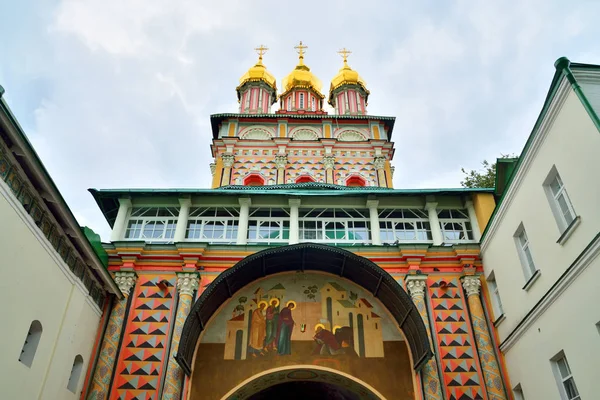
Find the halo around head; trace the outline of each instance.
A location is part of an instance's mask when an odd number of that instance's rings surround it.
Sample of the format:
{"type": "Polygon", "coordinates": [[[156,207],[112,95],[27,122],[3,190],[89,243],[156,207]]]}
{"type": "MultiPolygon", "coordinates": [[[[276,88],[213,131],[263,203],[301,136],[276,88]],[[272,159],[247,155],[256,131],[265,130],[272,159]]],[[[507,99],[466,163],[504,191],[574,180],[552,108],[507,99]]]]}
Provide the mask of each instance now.
{"type": "Polygon", "coordinates": [[[265,301],[263,300],[258,303],[258,308],[262,307],[260,306],[263,305],[266,307],[268,306],[268,303],[265,301]]]}
{"type": "Polygon", "coordinates": [[[287,302],[286,307],[290,307],[288,306],[293,305],[294,310],[297,306],[296,302],[292,300],[291,300],[287,302]]]}
{"type": "Polygon", "coordinates": [[[280,300],[278,298],[274,297],[269,300],[269,305],[272,305],[274,301],[275,302],[274,306],[276,307],[277,306],[280,304],[280,300]]]}
{"type": "Polygon", "coordinates": [[[316,331],[319,329],[317,328],[325,329],[325,328],[324,324],[318,323],[320,324],[316,324],[314,329],[316,333],[316,331]]]}
{"type": "Polygon", "coordinates": [[[334,326],[332,331],[335,335],[336,330],[342,327],[339,325],[335,325],[337,326],[334,326]]]}

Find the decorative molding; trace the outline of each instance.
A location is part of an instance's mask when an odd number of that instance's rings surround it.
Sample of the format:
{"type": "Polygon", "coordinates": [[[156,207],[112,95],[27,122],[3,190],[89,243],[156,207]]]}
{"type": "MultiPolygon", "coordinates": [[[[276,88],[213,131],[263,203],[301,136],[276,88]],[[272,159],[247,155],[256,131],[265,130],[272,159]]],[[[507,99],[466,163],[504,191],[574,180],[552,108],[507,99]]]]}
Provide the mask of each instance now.
{"type": "Polygon", "coordinates": [[[473,296],[478,296],[480,292],[481,282],[480,277],[476,275],[466,276],[461,279],[462,285],[466,292],[468,297],[473,296]]]}
{"type": "Polygon", "coordinates": [[[216,163],[210,163],[209,168],[210,166],[210,171],[212,176],[214,176],[216,172],[216,163]]]}
{"type": "Polygon", "coordinates": [[[354,130],[344,130],[337,135],[337,141],[352,142],[367,141],[367,137],[365,135],[358,131],[354,130]]]}
{"type": "Polygon", "coordinates": [[[117,285],[123,294],[124,296],[128,296],[132,288],[135,284],[136,278],[137,280],[137,275],[132,271],[120,271],[115,273],[115,277],[114,279],[117,285]]]}
{"type": "Polygon", "coordinates": [[[586,269],[600,254],[600,233],[598,233],[563,274],[557,280],[554,284],[542,297],[538,302],[507,336],[498,348],[505,354],[527,331],[550,307],[586,269]]]}
{"type": "Polygon", "coordinates": [[[318,140],[319,136],[317,132],[313,130],[305,128],[303,128],[294,131],[291,136],[293,140],[309,141],[313,141],[318,140]]]}
{"type": "Polygon", "coordinates": [[[390,166],[391,177],[393,178],[395,171],[395,166],[390,166]]]}
{"type": "Polygon", "coordinates": [[[199,273],[177,273],[177,288],[179,292],[180,296],[185,295],[193,296],[195,290],[197,290],[199,285],[199,273]]]}
{"type": "Polygon", "coordinates": [[[538,268],[534,273],[527,281],[523,287],[522,289],[526,291],[527,291],[530,289],[534,282],[538,280],[541,275],[541,272],[538,268]]]}
{"type": "Polygon", "coordinates": [[[385,157],[375,157],[373,163],[373,164],[377,170],[383,169],[385,166],[385,161],[386,161],[385,157]]]}
{"type": "Polygon", "coordinates": [[[281,169],[285,168],[288,162],[287,155],[283,154],[285,155],[276,155],[275,158],[276,169],[281,169]]]}
{"type": "Polygon", "coordinates": [[[569,93],[571,93],[571,87],[567,80],[563,77],[555,96],[549,107],[548,112],[538,128],[532,134],[533,138],[530,137],[531,142],[527,151],[521,156],[517,170],[516,170],[508,188],[501,198],[501,202],[489,221],[486,234],[480,244],[482,255],[486,249],[504,217],[522,182],[538,152],[545,140],[569,93]]]}
{"type": "Polygon", "coordinates": [[[274,136],[274,132],[266,127],[258,126],[254,126],[242,130],[239,135],[241,139],[246,140],[271,140],[274,136]]]}
{"type": "Polygon", "coordinates": [[[557,241],[558,244],[563,245],[571,236],[575,230],[577,226],[581,223],[581,217],[577,216],[565,230],[561,235],[557,241]]]}
{"type": "Polygon", "coordinates": [[[325,169],[333,169],[335,164],[335,157],[331,156],[324,156],[322,160],[325,167],[325,169]]]}
{"type": "Polygon", "coordinates": [[[423,299],[425,295],[426,285],[426,279],[427,279],[426,275],[408,275],[405,279],[407,289],[409,292],[413,301],[419,299],[423,299]]]}
{"type": "Polygon", "coordinates": [[[232,154],[223,154],[221,157],[225,168],[230,168],[233,166],[235,159],[234,155],[232,154]]]}

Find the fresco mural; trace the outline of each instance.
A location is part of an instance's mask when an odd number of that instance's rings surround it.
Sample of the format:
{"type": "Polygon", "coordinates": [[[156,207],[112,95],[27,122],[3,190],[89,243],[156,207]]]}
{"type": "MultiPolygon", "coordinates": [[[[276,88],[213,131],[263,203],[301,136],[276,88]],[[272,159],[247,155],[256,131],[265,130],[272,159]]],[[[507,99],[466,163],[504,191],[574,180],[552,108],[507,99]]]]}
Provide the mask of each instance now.
{"type": "Polygon", "coordinates": [[[202,396],[192,398],[211,398],[220,399],[226,393],[217,392],[217,388],[226,392],[251,376],[278,366],[302,365],[312,365],[330,368],[347,373],[364,381],[384,393],[387,386],[390,398],[396,398],[392,394],[401,392],[412,398],[412,370],[407,348],[401,332],[380,303],[369,293],[349,281],[327,274],[297,272],[276,275],[254,282],[234,295],[211,320],[201,338],[193,371],[204,370],[201,374],[194,373],[193,384],[203,387],[202,396]],[[207,397],[207,390],[210,386],[215,388],[215,397],[207,397]],[[206,368],[213,371],[207,374],[206,368]],[[223,367],[221,372],[215,369],[223,367]]]}

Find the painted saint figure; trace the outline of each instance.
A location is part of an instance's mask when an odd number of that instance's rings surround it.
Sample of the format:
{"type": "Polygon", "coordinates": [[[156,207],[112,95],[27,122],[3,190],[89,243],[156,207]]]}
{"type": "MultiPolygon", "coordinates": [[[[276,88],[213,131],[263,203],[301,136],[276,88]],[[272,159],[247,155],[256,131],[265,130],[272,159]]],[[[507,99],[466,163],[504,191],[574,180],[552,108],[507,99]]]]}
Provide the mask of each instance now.
{"type": "Polygon", "coordinates": [[[292,310],[296,307],[296,303],[293,301],[289,301],[286,306],[280,311],[278,324],[277,335],[278,340],[277,343],[278,355],[291,355],[291,337],[293,329],[295,323],[292,316],[292,310]]]}
{"type": "Polygon", "coordinates": [[[266,311],[266,335],[264,343],[264,348],[267,350],[276,350],[277,342],[277,336],[279,313],[279,299],[273,298],[269,301],[269,305],[266,311]]]}
{"type": "Polygon", "coordinates": [[[315,334],[314,339],[317,345],[317,346],[313,352],[313,354],[328,355],[335,355],[343,353],[343,350],[340,344],[337,340],[335,335],[330,331],[324,328],[324,324],[317,324],[315,328],[315,334]]]}
{"type": "Polygon", "coordinates": [[[266,320],[263,314],[267,305],[266,301],[260,301],[257,309],[252,312],[251,324],[249,342],[249,351],[255,358],[257,354],[263,354],[262,351],[266,335],[266,320]]]}

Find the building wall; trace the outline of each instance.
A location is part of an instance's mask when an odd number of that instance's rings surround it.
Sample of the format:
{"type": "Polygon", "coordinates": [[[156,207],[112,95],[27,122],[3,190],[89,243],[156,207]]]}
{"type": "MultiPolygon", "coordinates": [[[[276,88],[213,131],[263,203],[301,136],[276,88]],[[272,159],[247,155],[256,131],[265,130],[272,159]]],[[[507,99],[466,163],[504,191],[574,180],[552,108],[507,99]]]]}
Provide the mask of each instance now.
{"type": "MultiPolygon", "coordinates": [[[[528,157],[522,159],[520,169],[524,174],[517,173],[482,243],[482,253],[486,276],[494,272],[506,320],[498,324],[499,339],[502,343],[523,320],[529,320],[526,316],[554,284],[562,280],[562,275],[598,233],[600,217],[600,185],[589,171],[597,162],[597,156],[600,150],[600,136],[576,95],[564,83],[556,99],[561,99],[560,92],[565,92],[564,103],[556,103],[559,107],[554,121],[549,121],[547,136],[539,135],[530,149],[528,157]],[[581,216],[581,222],[563,245],[556,243],[561,235],[543,185],[554,165],[561,177],[577,215],[581,216]],[[525,228],[535,266],[542,274],[527,290],[522,289],[526,283],[514,237],[521,222],[525,228]]],[[[598,304],[598,291],[575,289],[586,284],[590,289],[600,278],[600,266],[597,262],[589,266],[585,274],[578,277],[557,302],[543,314],[525,334],[516,340],[517,344],[508,349],[502,346],[513,383],[523,382],[528,387],[537,388],[549,393],[535,398],[559,399],[549,359],[563,348],[575,375],[575,379],[582,391],[584,382],[591,385],[594,366],[600,355],[598,337],[592,337],[590,333],[598,334],[594,323],[600,321],[600,313],[589,304],[598,304]],[[578,351],[587,352],[587,357],[572,356],[568,347],[577,343],[578,351]]],[[[596,396],[583,394],[583,398],[596,396]]]]}
{"type": "Polygon", "coordinates": [[[0,285],[4,306],[0,310],[0,319],[4,326],[0,348],[0,369],[3,373],[0,378],[3,396],[7,398],[32,399],[76,399],[81,390],[100,316],[100,310],[92,302],[83,286],[70,271],[4,183],[0,180],[0,219],[2,226],[0,233],[0,263],[4,268],[5,277],[0,285]],[[43,332],[30,369],[18,360],[31,323],[35,320],[41,321],[43,332]],[[84,363],[76,394],[66,389],[74,358],[78,353],[83,357],[84,363]]]}

